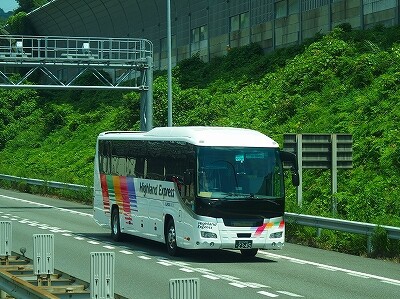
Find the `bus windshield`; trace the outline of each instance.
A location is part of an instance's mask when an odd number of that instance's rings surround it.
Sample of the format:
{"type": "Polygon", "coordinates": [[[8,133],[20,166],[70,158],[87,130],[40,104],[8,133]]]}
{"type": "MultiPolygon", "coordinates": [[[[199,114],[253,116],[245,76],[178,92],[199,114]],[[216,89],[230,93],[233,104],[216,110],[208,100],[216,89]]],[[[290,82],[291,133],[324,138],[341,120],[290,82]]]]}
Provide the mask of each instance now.
{"type": "Polygon", "coordinates": [[[198,147],[197,192],[198,197],[226,200],[259,199],[282,199],[284,196],[283,175],[283,171],[278,148],[256,148],[234,147],[198,147]]]}

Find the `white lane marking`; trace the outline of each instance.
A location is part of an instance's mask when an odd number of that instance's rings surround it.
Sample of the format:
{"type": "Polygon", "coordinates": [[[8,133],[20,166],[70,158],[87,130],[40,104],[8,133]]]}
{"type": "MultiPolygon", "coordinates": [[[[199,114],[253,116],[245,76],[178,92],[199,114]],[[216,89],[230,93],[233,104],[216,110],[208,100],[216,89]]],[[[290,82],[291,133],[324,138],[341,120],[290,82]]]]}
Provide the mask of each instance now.
{"type": "Polygon", "coordinates": [[[370,278],[368,275],[360,273],[346,273],[349,275],[353,276],[367,279],[370,278]]]}
{"type": "Polygon", "coordinates": [[[272,293],[264,291],[258,291],[260,292],[256,292],[259,294],[270,297],[274,298],[279,296],[279,295],[272,293]]]}
{"type": "Polygon", "coordinates": [[[241,279],[230,275],[222,275],[224,274],[218,276],[222,278],[222,279],[229,280],[237,280],[241,279]]]}
{"type": "MultiPolygon", "coordinates": [[[[222,275],[204,274],[202,276],[211,280],[217,280],[222,279],[228,281],[230,285],[240,288],[244,288],[248,287],[252,288],[256,288],[269,287],[261,284],[247,282],[243,282],[239,281],[239,278],[229,275],[222,275]]],[[[209,273],[214,271],[208,269],[202,268],[195,268],[197,269],[190,268],[188,263],[182,262],[175,262],[167,260],[160,260],[156,263],[166,266],[170,266],[174,265],[179,266],[184,268],[179,268],[179,270],[184,272],[191,273],[196,272],[205,273],[209,273]]],[[[33,226],[37,226],[42,229],[48,229],[54,232],[66,232],[61,234],[68,237],[73,235],[69,233],[66,233],[71,232],[60,228],[38,223],[35,221],[31,221],[28,219],[24,219],[19,221],[19,222],[33,226]]],[[[93,240],[88,240],[87,242],[94,245],[98,245],[101,243],[93,240]]],[[[131,255],[135,253],[125,250],[121,250],[120,253],[131,255]]],[[[105,245],[104,244],[103,248],[111,249],[115,249],[115,246],[105,245]]],[[[87,240],[83,237],[79,236],[75,236],[74,239],[79,240],[87,240]]],[[[139,256],[139,258],[146,260],[150,260],[152,258],[145,256],[139,256]]]]}
{"type": "Polygon", "coordinates": [[[332,271],[337,271],[356,276],[359,276],[365,278],[371,278],[379,280],[383,282],[391,283],[396,285],[400,285],[400,280],[393,279],[376,275],[350,270],[343,268],[327,265],[322,264],[305,260],[302,260],[286,256],[263,251],[259,251],[260,253],[273,258],[285,259],[289,261],[295,261],[314,266],[319,267],[329,268],[332,271]]]}
{"type": "Polygon", "coordinates": [[[247,286],[242,284],[239,282],[232,282],[228,284],[231,285],[235,287],[242,288],[246,288],[247,286]]]}
{"type": "Polygon", "coordinates": [[[220,278],[216,276],[207,274],[206,275],[202,275],[203,277],[213,280],[219,280],[220,278]]]}
{"type": "Polygon", "coordinates": [[[304,296],[289,292],[285,291],[277,291],[277,293],[278,293],[290,296],[291,297],[303,298],[304,296]]]}
{"type": "MultiPolygon", "coordinates": [[[[55,209],[61,211],[79,215],[93,217],[92,214],[57,207],[45,204],[38,203],[18,198],[0,195],[0,197],[6,198],[38,206],[42,207],[55,209]]],[[[253,288],[260,287],[265,287],[254,283],[248,283],[234,282],[238,278],[233,277],[229,277],[229,275],[222,275],[218,276],[206,274],[202,276],[213,280],[217,280],[221,278],[228,281],[233,280],[230,284],[234,286],[243,288],[248,286],[253,288]]],[[[180,270],[188,272],[196,272],[194,271],[203,272],[212,272],[211,270],[205,269],[200,268],[193,270],[189,268],[181,268],[180,270]]],[[[19,223],[27,223],[32,226],[38,226],[38,223],[30,223],[26,220],[20,220],[19,223]]],[[[259,292],[260,294],[267,295],[271,297],[276,297],[277,295],[271,293],[265,292],[259,292]]],[[[172,264],[166,261],[158,261],[158,263],[167,266],[171,266],[172,264]]],[[[128,254],[133,254],[131,251],[122,250],[121,253],[128,254]]],[[[92,241],[88,241],[88,243],[98,245],[100,242],[92,241]]],[[[104,245],[104,248],[113,249],[116,247],[104,245]]],[[[85,238],[81,237],[73,237],[77,240],[85,240],[85,238]]],[[[71,234],[67,233],[63,233],[64,236],[71,236],[71,234]]],[[[42,226],[39,228],[45,229],[50,228],[42,226]]],[[[9,218],[7,215],[1,217],[5,218],[9,218]]],[[[139,258],[146,259],[143,255],[139,258]]],[[[296,261],[292,260],[295,262],[300,262],[296,261]]],[[[56,229],[53,230],[56,231],[56,229]]]]}
{"type": "Polygon", "coordinates": [[[158,264],[166,266],[172,266],[172,264],[168,262],[164,261],[157,261],[158,264]]]}
{"type": "Polygon", "coordinates": [[[190,267],[190,264],[186,262],[176,261],[171,262],[170,260],[170,262],[177,266],[185,267],[188,266],[190,267]]]}
{"type": "Polygon", "coordinates": [[[300,264],[302,265],[307,264],[303,261],[298,260],[296,259],[292,259],[294,260],[290,260],[290,262],[300,264]]]}
{"type": "Polygon", "coordinates": [[[253,282],[244,282],[240,281],[240,278],[232,276],[232,275],[221,274],[217,274],[213,273],[214,271],[209,269],[203,268],[195,268],[191,267],[188,263],[172,261],[168,261],[168,264],[174,265],[180,267],[180,270],[188,272],[196,272],[202,274],[203,277],[213,280],[217,280],[220,279],[224,280],[233,285],[237,287],[239,284],[241,288],[242,287],[247,287],[256,289],[257,288],[269,288],[271,287],[265,285],[253,282]]]}
{"type": "Polygon", "coordinates": [[[194,271],[194,270],[186,268],[181,268],[178,270],[184,271],[182,272],[193,273],[194,271]]]}
{"type": "Polygon", "coordinates": [[[39,203],[19,198],[2,195],[0,195],[0,197],[6,198],[9,199],[26,203],[42,207],[56,209],[60,211],[76,214],[80,215],[85,216],[93,217],[93,215],[88,213],[84,213],[79,211],[71,210],[50,205],[39,203]]]}
{"type": "Polygon", "coordinates": [[[138,258],[145,260],[151,260],[151,257],[140,255],[142,256],[138,256],[138,258]]]}
{"type": "Polygon", "coordinates": [[[215,272],[213,270],[202,268],[195,268],[196,271],[201,273],[205,273],[203,272],[207,273],[212,272],[210,273],[215,272]]]}
{"type": "MultiPolygon", "coordinates": [[[[48,230],[55,233],[62,233],[63,236],[67,236],[68,237],[72,236],[72,234],[66,232],[71,232],[68,230],[62,229],[58,227],[54,227],[46,224],[41,224],[35,221],[31,221],[28,219],[19,220],[19,222],[23,224],[27,224],[30,226],[34,226],[39,228],[40,229],[44,230],[48,230]]],[[[94,245],[98,245],[101,243],[100,242],[92,240],[88,240],[87,242],[94,245]]],[[[86,239],[83,237],[77,236],[73,238],[81,241],[86,239]]],[[[9,214],[5,214],[5,216],[1,216],[4,218],[4,217],[8,217],[7,215],[11,215],[9,214]]],[[[114,247],[110,246],[109,250],[110,249],[114,249],[114,247]]],[[[105,247],[107,246],[102,246],[105,247]]]]}
{"type": "Polygon", "coordinates": [[[242,283],[251,288],[272,288],[270,287],[262,284],[250,282],[244,282],[246,283],[242,283]]]}
{"type": "Polygon", "coordinates": [[[108,245],[104,245],[103,248],[109,249],[112,250],[116,248],[113,246],[108,245]]]}

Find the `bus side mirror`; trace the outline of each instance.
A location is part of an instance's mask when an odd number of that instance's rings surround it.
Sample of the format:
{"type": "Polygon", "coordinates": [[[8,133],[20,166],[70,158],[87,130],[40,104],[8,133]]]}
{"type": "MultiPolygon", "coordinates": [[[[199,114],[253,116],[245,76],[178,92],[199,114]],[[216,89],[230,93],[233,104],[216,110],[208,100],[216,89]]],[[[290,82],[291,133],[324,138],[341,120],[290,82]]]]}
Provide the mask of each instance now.
{"type": "Polygon", "coordinates": [[[284,151],[280,151],[280,156],[282,163],[287,164],[289,164],[291,173],[292,175],[292,184],[297,187],[300,183],[299,178],[298,168],[297,157],[294,153],[284,151]]]}
{"type": "Polygon", "coordinates": [[[191,169],[187,169],[184,173],[184,185],[191,185],[193,182],[193,171],[191,169]]]}
{"type": "Polygon", "coordinates": [[[298,170],[295,171],[292,166],[291,170],[292,176],[292,184],[297,187],[300,185],[299,176],[298,170]]]}

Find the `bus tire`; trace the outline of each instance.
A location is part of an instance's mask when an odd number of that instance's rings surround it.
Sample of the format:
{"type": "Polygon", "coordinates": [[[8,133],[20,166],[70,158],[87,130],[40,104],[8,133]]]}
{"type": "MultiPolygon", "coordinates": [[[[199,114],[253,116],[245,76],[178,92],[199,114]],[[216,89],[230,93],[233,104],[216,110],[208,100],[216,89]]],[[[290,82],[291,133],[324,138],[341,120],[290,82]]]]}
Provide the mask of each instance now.
{"type": "Polygon", "coordinates": [[[111,220],[111,236],[114,241],[121,241],[122,239],[122,232],[121,234],[120,224],[119,211],[118,207],[116,207],[112,209],[111,220]]]}
{"type": "Polygon", "coordinates": [[[167,225],[166,236],[165,236],[168,254],[171,256],[178,256],[179,254],[179,249],[177,245],[176,236],[176,231],[173,219],[170,219],[167,225]]]}
{"type": "Polygon", "coordinates": [[[240,250],[243,257],[248,258],[250,258],[255,257],[258,251],[257,247],[256,249],[242,249],[240,250]]]}

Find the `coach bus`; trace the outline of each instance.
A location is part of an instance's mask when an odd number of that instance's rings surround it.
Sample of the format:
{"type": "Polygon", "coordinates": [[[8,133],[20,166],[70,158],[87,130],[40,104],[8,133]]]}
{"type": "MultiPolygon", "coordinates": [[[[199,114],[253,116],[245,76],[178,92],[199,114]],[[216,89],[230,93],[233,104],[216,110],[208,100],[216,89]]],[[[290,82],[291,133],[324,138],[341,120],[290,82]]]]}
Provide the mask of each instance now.
{"type": "Polygon", "coordinates": [[[285,230],[284,214],[285,208],[284,173],[283,162],[290,164],[293,184],[298,186],[298,173],[295,155],[280,150],[276,142],[262,133],[248,129],[220,127],[159,127],[146,132],[103,132],[98,136],[94,166],[94,219],[100,225],[110,228],[112,238],[118,242],[125,233],[165,243],[169,254],[173,256],[178,254],[181,249],[239,249],[244,256],[255,256],[258,249],[280,249],[284,246],[285,230]]]}

